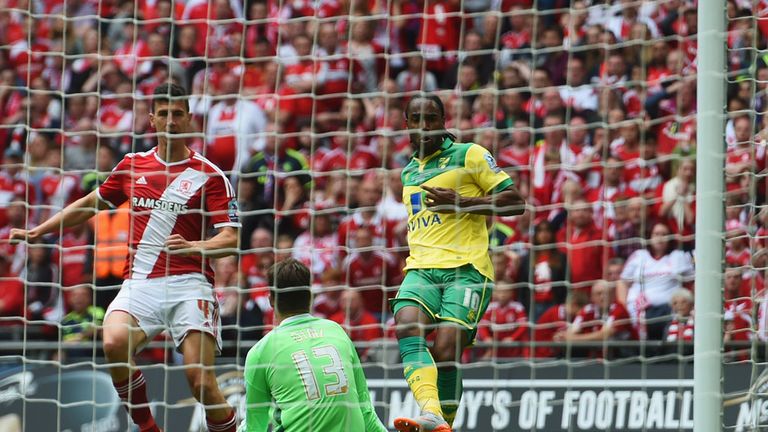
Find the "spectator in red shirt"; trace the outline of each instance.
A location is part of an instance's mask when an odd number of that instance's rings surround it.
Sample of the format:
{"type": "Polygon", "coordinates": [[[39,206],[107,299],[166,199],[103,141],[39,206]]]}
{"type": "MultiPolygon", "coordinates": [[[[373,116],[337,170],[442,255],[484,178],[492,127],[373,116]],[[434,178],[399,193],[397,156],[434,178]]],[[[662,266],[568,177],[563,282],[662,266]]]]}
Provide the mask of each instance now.
{"type": "Polygon", "coordinates": [[[187,23],[195,27],[198,39],[194,50],[199,53],[206,53],[206,47],[209,48],[219,42],[217,36],[225,34],[231,34],[238,31],[242,31],[242,24],[239,22],[242,18],[242,10],[232,8],[233,5],[237,5],[238,3],[225,0],[196,0],[186,2],[185,8],[182,17],[182,22],[187,23]]]}
{"type": "Polygon", "coordinates": [[[685,235],[692,235],[695,221],[695,173],[696,169],[694,159],[687,158],[681,161],[677,169],[676,176],[663,184],[659,189],[659,201],[658,217],[668,220],[668,224],[674,233],[685,235]]]}
{"type": "Polygon", "coordinates": [[[574,289],[584,289],[589,290],[592,282],[603,278],[603,268],[609,256],[609,249],[603,247],[602,232],[595,226],[592,215],[592,208],[585,200],[579,199],[574,201],[568,212],[568,223],[558,232],[557,239],[562,251],[567,254],[570,280],[574,289]]]}
{"type": "Polygon", "coordinates": [[[634,123],[621,128],[622,137],[611,144],[611,150],[614,155],[619,157],[625,164],[624,176],[629,188],[636,194],[653,200],[657,187],[661,184],[662,179],[656,159],[657,153],[656,137],[649,130],[645,133],[642,144],[639,140],[641,136],[639,126],[634,123]]]}
{"type": "Polygon", "coordinates": [[[8,222],[5,226],[0,227],[0,253],[8,259],[9,272],[15,276],[19,275],[23,269],[26,260],[27,250],[26,244],[22,243],[9,243],[10,230],[15,228],[24,229],[29,223],[27,213],[27,205],[25,197],[16,195],[14,199],[9,203],[6,210],[8,222]]]}
{"type": "Polygon", "coordinates": [[[507,18],[508,23],[501,23],[504,29],[509,30],[497,37],[495,30],[492,38],[495,44],[499,44],[500,51],[499,55],[501,67],[505,67],[511,62],[519,57],[519,50],[531,47],[534,21],[529,5],[519,4],[512,4],[507,7],[503,7],[503,11],[508,13],[507,18]]]}
{"type": "Polygon", "coordinates": [[[527,180],[530,174],[531,152],[531,133],[529,127],[529,121],[524,118],[516,118],[512,124],[511,141],[504,148],[499,151],[497,159],[500,167],[505,168],[509,167],[520,173],[521,178],[527,180]]]}
{"type": "Polygon", "coordinates": [[[346,251],[358,247],[355,236],[358,228],[368,228],[371,232],[373,244],[372,245],[382,250],[391,248],[395,246],[395,229],[398,221],[390,220],[378,210],[377,204],[382,200],[382,186],[375,178],[366,178],[360,183],[356,195],[358,208],[350,215],[343,219],[338,228],[338,243],[342,256],[346,255],[346,251]]]}
{"type": "Polygon", "coordinates": [[[586,194],[586,199],[592,204],[595,215],[595,222],[598,227],[605,229],[609,236],[615,230],[614,221],[616,218],[616,202],[629,196],[633,195],[623,178],[624,165],[619,159],[613,156],[609,156],[606,161],[603,171],[603,179],[602,183],[598,188],[592,189],[586,194]]]}
{"type": "MultiPolygon", "coordinates": [[[[24,296],[25,288],[23,280],[15,275],[11,270],[11,257],[5,249],[0,252],[0,317],[17,317],[21,320],[25,301],[24,296]]],[[[17,324],[21,324],[21,322],[6,321],[2,320],[0,325],[17,324]]]]}
{"type": "Polygon", "coordinates": [[[494,289],[492,300],[478,327],[478,340],[485,342],[493,342],[493,346],[484,353],[483,358],[490,359],[497,359],[521,357],[528,357],[528,347],[500,347],[497,343],[520,342],[525,342],[529,340],[529,332],[530,328],[528,324],[527,313],[522,304],[514,300],[515,290],[511,284],[504,282],[497,284],[494,289]]]}
{"type": "Polygon", "coordinates": [[[304,263],[309,268],[313,275],[313,283],[319,282],[324,271],[338,265],[337,258],[338,254],[337,239],[336,235],[333,231],[332,219],[332,215],[327,212],[319,212],[314,214],[311,221],[306,222],[305,230],[295,237],[295,241],[293,248],[292,257],[304,263]]]}
{"type": "Polygon", "coordinates": [[[344,286],[344,273],[337,269],[331,268],[325,271],[321,277],[322,286],[319,291],[314,297],[313,304],[313,314],[325,318],[329,318],[342,310],[341,295],[345,289],[344,286]]]}
{"type": "MultiPolygon", "coordinates": [[[[751,264],[752,258],[752,251],[749,246],[750,241],[745,226],[737,220],[727,220],[725,227],[726,233],[725,261],[727,265],[737,267],[747,267],[751,264]]],[[[752,275],[751,271],[746,271],[743,276],[749,279],[752,275]]]]}
{"type": "MultiPolygon", "coordinates": [[[[588,299],[585,293],[579,292],[570,292],[564,303],[554,305],[547,309],[536,322],[534,329],[534,340],[537,342],[554,342],[554,335],[560,332],[565,331],[581,309],[588,304],[588,299]]],[[[535,357],[557,357],[561,355],[562,349],[550,346],[543,346],[541,347],[535,347],[534,352],[535,357]]]]}
{"type": "Polygon", "coordinates": [[[455,53],[459,47],[461,19],[457,14],[460,10],[460,0],[434,0],[425,3],[418,39],[418,48],[425,53],[428,61],[428,69],[435,72],[445,72],[455,60],[455,53]]]}
{"type": "MultiPolygon", "coordinates": [[[[383,334],[382,325],[378,319],[371,313],[365,309],[363,298],[360,292],[350,289],[343,292],[341,296],[342,309],[338,312],[330,317],[330,320],[337,322],[346,330],[353,342],[372,342],[382,338],[383,334]]],[[[362,362],[367,360],[368,347],[362,347],[357,350],[362,362]]]]}
{"type": "MultiPolygon", "coordinates": [[[[49,46],[40,36],[35,34],[35,30],[39,23],[33,18],[26,14],[13,14],[21,17],[18,28],[22,31],[18,38],[9,40],[4,44],[7,48],[9,65],[14,67],[19,77],[26,85],[41,75],[45,66],[45,53],[49,51],[49,46]]],[[[4,13],[10,14],[4,6],[4,13]]],[[[8,28],[4,28],[5,33],[8,28]]],[[[25,4],[24,9],[28,8],[25,4]]]]}
{"type": "Polygon", "coordinates": [[[61,166],[61,160],[59,150],[52,146],[48,153],[48,160],[47,165],[54,169],[46,171],[39,182],[39,189],[43,200],[41,204],[46,206],[38,216],[39,220],[45,220],[48,216],[62,209],[67,205],[83,195],[78,187],[80,181],[75,173],[64,173],[57,171],[55,167],[61,166]]]}
{"type": "Polygon", "coordinates": [[[99,110],[97,123],[98,131],[106,137],[113,148],[119,148],[123,145],[123,141],[126,141],[128,145],[123,147],[130,149],[130,137],[129,133],[133,130],[134,123],[133,108],[133,87],[130,81],[123,81],[115,88],[115,93],[102,99],[102,104],[99,110]]]}
{"type": "Polygon", "coordinates": [[[293,114],[297,119],[307,118],[311,116],[316,112],[315,101],[311,94],[325,83],[318,80],[318,74],[320,67],[311,57],[313,42],[306,34],[299,34],[293,38],[292,43],[298,57],[296,63],[286,66],[284,74],[286,86],[302,97],[293,99],[293,105],[294,109],[293,114]]]}
{"type": "Polygon", "coordinates": [[[251,232],[249,253],[245,253],[241,256],[240,275],[246,287],[253,290],[250,295],[253,298],[266,298],[268,293],[266,289],[268,285],[267,271],[275,263],[274,244],[273,233],[269,230],[265,228],[258,228],[251,232]]]}
{"type": "MultiPolygon", "coordinates": [[[[668,155],[674,153],[690,154],[694,150],[696,134],[696,93],[695,80],[689,81],[679,81],[667,86],[662,92],[662,96],[676,91],[676,97],[655,103],[657,109],[661,114],[672,118],[656,127],[659,143],[658,150],[661,155],[668,155]]],[[[650,98],[646,100],[646,110],[656,102],[650,98]]]]}
{"type": "Polygon", "coordinates": [[[752,320],[753,304],[750,295],[749,283],[744,283],[742,276],[743,271],[739,268],[727,268],[725,273],[724,292],[725,303],[724,306],[724,325],[725,329],[724,342],[737,341],[747,341],[752,339],[752,320]]]}
{"type": "Polygon", "coordinates": [[[321,77],[318,81],[324,84],[318,87],[318,93],[325,96],[318,103],[318,112],[337,112],[341,109],[347,93],[359,90],[359,84],[357,79],[359,74],[359,66],[350,60],[345,44],[339,42],[339,34],[334,23],[326,22],[319,26],[317,40],[317,56],[323,59],[319,73],[321,77]]]}
{"type": "Polygon", "coordinates": [[[361,227],[354,232],[355,246],[354,252],[345,259],[343,265],[343,270],[346,274],[347,282],[350,287],[364,288],[359,290],[363,297],[363,302],[366,310],[376,315],[381,315],[387,311],[385,300],[395,295],[395,291],[388,288],[397,286],[402,279],[401,263],[387,252],[374,249],[372,230],[366,227],[361,227]]]}
{"type": "Polygon", "coordinates": [[[560,191],[557,186],[564,182],[565,173],[561,168],[566,161],[562,160],[563,148],[567,147],[565,131],[562,127],[564,122],[562,114],[551,113],[546,115],[543,121],[543,125],[547,130],[543,133],[544,138],[536,143],[531,159],[531,175],[532,197],[536,200],[537,204],[542,206],[556,203],[560,201],[560,191]]]}
{"type": "Polygon", "coordinates": [[[730,190],[734,188],[743,188],[748,187],[752,177],[748,174],[762,170],[765,166],[766,154],[765,146],[759,145],[754,145],[752,129],[752,122],[748,116],[740,116],[733,120],[733,124],[735,136],[735,142],[727,148],[725,171],[726,175],[726,181],[730,190]]]}
{"type": "Polygon", "coordinates": [[[89,224],[76,225],[66,230],[60,240],[60,248],[55,249],[53,255],[53,262],[57,263],[61,269],[61,283],[63,287],[69,287],[92,281],[92,269],[87,268],[86,264],[93,240],[94,234],[89,224]]]}
{"type": "MultiPolygon", "coordinates": [[[[591,303],[581,309],[568,329],[554,336],[555,340],[570,342],[585,341],[630,340],[637,340],[637,333],[632,323],[628,312],[622,304],[616,301],[615,292],[615,286],[605,281],[598,281],[592,288],[591,303]]],[[[626,356],[632,352],[626,348],[618,347],[614,349],[606,346],[602,348],[586,349],[590,357],[601,357],[626,356]]]]}

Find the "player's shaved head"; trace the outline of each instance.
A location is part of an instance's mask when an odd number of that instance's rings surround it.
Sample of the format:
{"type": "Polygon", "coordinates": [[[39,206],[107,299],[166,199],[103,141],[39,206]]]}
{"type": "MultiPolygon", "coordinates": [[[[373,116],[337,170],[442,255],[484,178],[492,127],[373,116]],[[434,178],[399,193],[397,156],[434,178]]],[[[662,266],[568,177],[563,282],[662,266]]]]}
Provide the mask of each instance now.
{"type": "Polygon", "coordinates": [[[279,314],[283,317],[309,312],[312,300],[311,290],[310,286],[311,280],[311,274],[306,265],[293,258],[288,258],[273,265],[268,272],[268,281],[271,288],[270,295],[271,302],[279,314]]]}

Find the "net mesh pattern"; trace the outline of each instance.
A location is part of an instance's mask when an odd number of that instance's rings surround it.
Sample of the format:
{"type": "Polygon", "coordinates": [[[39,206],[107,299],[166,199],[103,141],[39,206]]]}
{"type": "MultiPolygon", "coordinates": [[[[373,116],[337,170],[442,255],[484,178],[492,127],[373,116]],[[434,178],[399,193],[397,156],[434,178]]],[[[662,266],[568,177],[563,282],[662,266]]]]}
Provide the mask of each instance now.
{"type": "MultiPolygon", "coordinates": [[[[124,430],[129,424],[112,393],[101,343],[102,316],[124,281],[126,244],[139,228],[128,217],[136,204],[102,212],[83,225],[59,229],[35,242],[9,242],[10,229],[31,229],[102,185],[126,154],[150,154],[157,142],[153,92],[161,83],[174,82],[189,92],[190,126],[181,133],[189,148],[219,167],[236,192],[241,227],[236,255],[210,260],[223,342],[217,368],[219,383],[233,404],[242,403],[242,367],[248,349],[274,327],[266,270],[274,263],[294,256],[312,270],[313,313],[341,323],[358,347],[379,416],[390,427],[394,417],[417,409],[403,379],[390,303],[403,279],[409,231],[417,228],[411,202],[403,202],[402,169],[414,156],[405,111],[411,98],[433,94],[442,100],[446,128],[458,141],[484,146],[527,202],[522,216],[491,216],[486,219],[496,284],[488,310],[478,318],[477,341],[461,355],[467,379],[455,430],[682,430],[692,430],[692,384],[696,131],[697,9],[705,5],[687,0],[621,1],[577,0],[251,0],[30,1],[0,0],[0,333],[2,350],[0,395],[0,430],[79,430],[87,424],[98,430],[124,430]]],[[[722,46],[701,48],[727,50],[725,168],[723,247],[724,360],[727,384],[723,421],[728,430],[750,430],[765,420],[760,411],[765,345],[764,279],[766,236],[766,88],[768,72],[766,2],[728,1],[722,46]]],[[[136,358],[145,367],[153,411],[167,430],[204,428],[204,412],[184,390],[183,366],[170,333],[162,332],[136,358]]],[[[217,230],[203,229],[199,238],[211,238],[217,230]]]]}

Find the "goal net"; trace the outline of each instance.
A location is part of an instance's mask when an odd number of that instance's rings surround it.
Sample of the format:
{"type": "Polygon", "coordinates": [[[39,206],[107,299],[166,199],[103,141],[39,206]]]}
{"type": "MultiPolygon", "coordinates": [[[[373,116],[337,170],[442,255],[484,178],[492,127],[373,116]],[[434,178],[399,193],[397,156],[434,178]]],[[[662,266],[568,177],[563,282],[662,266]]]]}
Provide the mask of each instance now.
{"type": "MultiPolygon", "coordinates": [[[[135,196],[119,208],[102,211],[86,223],[20,243],[8,241],[12,229],[30,229],[101,186],[127,153],[150,155],[157,142],[152,92],[162,83],[173,82],[188,90],[191,120],[184,136],[189,147],[222,170],[235,189],[241,227],[237,255],[210,260],[222,334],[222,355],[216,359],[216,373],[225,398],[244,415],[243,365],[247,351],[274,327],[266,270],[290,256],[305,262],[312,272],[313,313],[340,323],[358,347],[377,414],[390,429],[394,417],[419,413],[403,375],[390,304],[404,276],[409,233],[441,221],[417,215],[420,203],[403,198],[401,172],[414,156],[404,109],[413,96],[434,95],[441,99],[446,127],[458,143],[477,143],[493,156],[487,163],[508,173],[527,204],[523,216],[488,216],[487,225],[495,282],[489,308],[477,318],[476,342],[462,354],[464,389],[454,431],[551,430],[692,430],[696,125],[697,13],[707,3],[688,0],[176,0],[0,0],[0,419],[0,431],[117,431],[133,427],[112,385],[101,342],[103,316],[124,280],[128,243],[137,234],[130,213],[163,208],[162,200],[135,196]]],[[[723,427],[736,431],[756,430],[765,422],[764,276],[767,221],[765,199],[768,20],[765,1],[731,0],[725,12],[728,92],[725,143],[725,174],[723,245],[726,257],[722,272],[724,392],[723,427]]],[[[135,357],[147,380],[150,407],[160,426],[169,431],[205,431],[205,413],[187,388],[184,366],[171,335],[162,331],[135,357]]],[[[432,245],[436,250],[468,233],[456,232],[432,245]]],[[[454,169],[451,160],[438,157],[432,170],[454,169]]]]}

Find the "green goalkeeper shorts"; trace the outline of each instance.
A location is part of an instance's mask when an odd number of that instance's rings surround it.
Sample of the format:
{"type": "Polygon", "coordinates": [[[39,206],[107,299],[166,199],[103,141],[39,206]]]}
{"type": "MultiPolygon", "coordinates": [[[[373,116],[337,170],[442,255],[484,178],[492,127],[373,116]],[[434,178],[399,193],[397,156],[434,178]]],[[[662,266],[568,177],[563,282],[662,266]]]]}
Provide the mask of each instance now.
{"type": "Polygon", "coordinates": [[[490,302],[493,282],[478,271],[470,263],[457,268],[449,269],[414,269],[408,271],[397,293],[396,297],[390,300],[393,313],[397,314],[400,309],[406,306],[416,306],[423,310],[434,322],[441,321],[447,321],[459,324],[469,332],[469,340],[471,344],[476,333],[478,321],[482,318],[490,302]]]}

